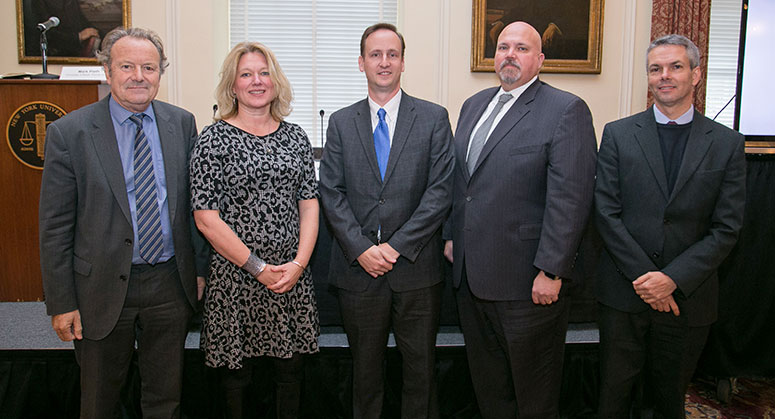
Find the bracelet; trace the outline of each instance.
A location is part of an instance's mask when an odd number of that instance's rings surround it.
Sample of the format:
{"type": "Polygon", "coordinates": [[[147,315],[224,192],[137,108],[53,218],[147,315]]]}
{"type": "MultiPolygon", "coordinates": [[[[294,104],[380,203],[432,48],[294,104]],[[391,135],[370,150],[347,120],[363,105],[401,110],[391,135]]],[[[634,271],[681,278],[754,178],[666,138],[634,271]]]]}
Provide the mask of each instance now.
{"type": "Polygon", "coordinates": [[[263,271],[266,267],[266,263],[256,255],[251,253],[248,259],[241,267],[243,269],[252,275],[252,276],[257,278],[263,271]]]}
{"type": "Polygon", "coordinates": [[[294,259],[290,262],[296,265],[302,269],[303,270],[307,269],[300,263],[294,259]]]}

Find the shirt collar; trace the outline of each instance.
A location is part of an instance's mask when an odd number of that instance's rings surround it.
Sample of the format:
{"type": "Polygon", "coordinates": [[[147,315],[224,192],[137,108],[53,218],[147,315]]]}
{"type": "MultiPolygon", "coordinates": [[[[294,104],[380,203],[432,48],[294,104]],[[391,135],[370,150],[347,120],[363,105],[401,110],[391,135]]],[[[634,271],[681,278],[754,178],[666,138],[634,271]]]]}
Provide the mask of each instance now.
{"type": "Polygon", "coordinates": [[[369,95],[368,100],[371,116],[376,118],[377,112],[380,108],[384,108],[389,119],[395,121],[397,117],[399,106],[402,95],[402,91],[403,90],[399,89],[395,96],[388,101],[384,106],[378,105],[369,95]]]}
{"type": "MultiPolygon", "coordinates": [[[[111,94],[109,100],[109,109],[111,116],[117,123],[122,124],[128,120],[130,116],[134,115],[134,112],[132,112],[123,107],[115,101],[111,94]]],[[[155,123],[155,116],[152,104],[149,104],[148,108],[142,112],[147,116],[155,123]]]]}
{"type": "Polygon", "coordinates": [[[676,119],[672,120],[665,115],[660,111],[655,104],[653,107],[655,119],[657,123],[662,124],[666,124],[671,121],[674,121],[676,124],[681,125],[691,123],[693,119],[694,107],[692,106],[683,114],[676,119]]]}
{"type": "Polygon", "coordinates": [[[515,99],[520,97],[522,93],[523,93],[537,80],[538,76],[536,74],[531,80],[524,84],[520,86],[509,91],[504,90],[502,86],[500,88],[498,92],[495,96],[496,100],[504,93],[510,93],[515,99]]]}

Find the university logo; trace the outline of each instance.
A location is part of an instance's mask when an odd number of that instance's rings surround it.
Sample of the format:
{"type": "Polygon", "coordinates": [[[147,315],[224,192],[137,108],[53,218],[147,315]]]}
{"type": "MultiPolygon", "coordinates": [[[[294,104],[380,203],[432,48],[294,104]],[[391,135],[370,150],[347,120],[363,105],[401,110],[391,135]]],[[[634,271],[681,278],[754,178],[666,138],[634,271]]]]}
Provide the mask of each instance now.
{"type": "Polygon", "coordinates": [[[42,170],[44,161],[45,137],[48,124],[57,120],[67,113],[58,106],[49,102],[35,101],[22,105],[10,117],[7,127],[7,141],[13,155],[23,164],[32,168],[42,170]]]}

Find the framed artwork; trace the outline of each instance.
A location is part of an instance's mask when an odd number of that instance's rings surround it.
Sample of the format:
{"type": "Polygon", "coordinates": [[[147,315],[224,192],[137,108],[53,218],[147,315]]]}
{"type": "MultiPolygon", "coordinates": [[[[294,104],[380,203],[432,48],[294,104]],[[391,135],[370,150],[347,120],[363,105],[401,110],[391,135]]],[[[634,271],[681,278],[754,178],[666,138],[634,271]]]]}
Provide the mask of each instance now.
{"type": "Polygon", "coordinates": [[[59,64],[97,64],[95,53],[99,48],[102,39],[108,32],[117,27],[127,27],[131,26],[130,0],[16,0],[18,56],[19,63],[41,63],[40,32],[36,26],[54,16],[61,22],[47,31],[47,55],[48,63],[59,64]]]}
{"type": "Polygon", "coordinates": [[[472,45],[471,71],[480,72],[494,72],[494,54],[498,35],[505,26],[515,21],[524,21],[534,26],[542,37],[542,49],[546,57],[541,72],[562,73],[601,73],[602,32],[604,0],[473,0],[472,45]]]}

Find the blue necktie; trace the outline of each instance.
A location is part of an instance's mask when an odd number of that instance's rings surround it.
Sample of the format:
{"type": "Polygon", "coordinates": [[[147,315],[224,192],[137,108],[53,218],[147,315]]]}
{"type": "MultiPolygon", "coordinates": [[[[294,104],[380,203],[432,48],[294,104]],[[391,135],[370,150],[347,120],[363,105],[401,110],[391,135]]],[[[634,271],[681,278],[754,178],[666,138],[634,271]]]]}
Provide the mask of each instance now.
{"type": "Polygon", "coordinates": [[[386,111],[382,108],[380,108],[377,113],[379,121],[373,135],[374,135],[374,142],[377,159],[380,171],[381,177],[384,181],[384,178],[390,150],[390,143],[389,130],[385,119],[386,111]]]}
{"type": "Polygon", "coordinates": [[[134,114],[128,118],[137,126],[134,148],[134,173],[136,208],[138,235],[138,244],[140,256],[147,262],[152,265],[157,263],[163,251],[163,243],[160,213],[157,198],[157,189],[151,150],[142,127],[142,120],[145,114],[134,114]]]}

